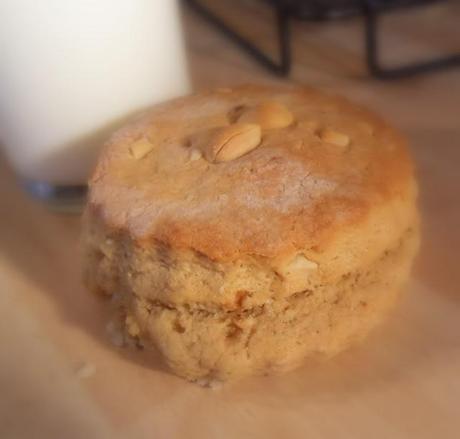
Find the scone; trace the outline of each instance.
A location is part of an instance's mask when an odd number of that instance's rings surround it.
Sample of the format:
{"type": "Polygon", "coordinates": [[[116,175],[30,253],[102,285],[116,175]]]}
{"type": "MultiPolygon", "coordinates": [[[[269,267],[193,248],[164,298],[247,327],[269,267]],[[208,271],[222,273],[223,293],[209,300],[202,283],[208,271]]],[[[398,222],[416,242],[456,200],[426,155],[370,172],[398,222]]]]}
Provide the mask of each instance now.
{"type": "Polygon", "coordinates": [[[125,331],[148,347],[159,351],[174,372],[190,380],[230,380],[253,374],[263,374],[295,368],[306,356],[335,354],[367,334],[395,302],[407,279],[419,242],[416,202],[417,188],[405,140],[377,116],[341,98],[328,96],[310,89],[246,86],[197,94],[158,105],[147,114],[115,134],[107,144],[89,184],[89,198],[84,220],[85,276],[89,289],[116,297],[123,316],[125,331]]]}

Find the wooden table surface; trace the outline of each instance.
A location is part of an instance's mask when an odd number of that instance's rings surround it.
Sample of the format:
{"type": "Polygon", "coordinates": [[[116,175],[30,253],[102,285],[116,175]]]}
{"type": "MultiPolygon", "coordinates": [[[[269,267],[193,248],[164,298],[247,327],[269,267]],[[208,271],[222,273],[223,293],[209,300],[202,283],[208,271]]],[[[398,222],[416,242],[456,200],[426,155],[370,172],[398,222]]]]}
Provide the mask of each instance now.
{"type": "MultiPolygon", "coordinates": [[[[205,390],[166,373],[154,358],[112,347],[105,332],[104,304],[81,288],[77,246],[79,230],[79,216],[56,214],[26,197],[17,186],[14,175],[3,160],[0,171],[0,438],[249,438],[460,438],[460,288],[459,250],[460,246],[460,69],[393,82],[380,82],[367,77],[363,64],[361,24],[356,20],[318,25],[294,25],[294,66],[290,81],[340,92],[379,111],[410,137],[421,185],[420,203],[423,214],[423,244],[408,294],[389,320],[362,345],[324,364],[310,364],[282,377],[249,379],[219,390],[205,390]],[[78,372],[84,363],[95,372],[85,379],[78,372]]],[[[191,71],[197,88],[238,83],[276,80],[189,10],[184,13],[191,71]]],[[[418,12],[416,17],[403,14],[386,19],[384,25],[394,61],[455,48],[460,51],[460,8],[453,4],[418,12]]],[[[243,10],[234,2],[229,14],[241,25],[256,12],[254,4],[243,10]]],[[[270,44],[269,26],[249,27],[249,34],[267,48],[270,44]]]]}

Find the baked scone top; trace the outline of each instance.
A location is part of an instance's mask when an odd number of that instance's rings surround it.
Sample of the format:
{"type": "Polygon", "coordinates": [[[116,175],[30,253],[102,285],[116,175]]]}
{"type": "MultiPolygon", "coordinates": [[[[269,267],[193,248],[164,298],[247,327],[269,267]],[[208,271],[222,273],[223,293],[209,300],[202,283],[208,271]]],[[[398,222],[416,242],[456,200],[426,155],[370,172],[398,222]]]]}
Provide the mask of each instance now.
{"type": "Polygon", "coordinates": [[[142,246],[154,240],[176,249],[191,249],[215,260],[233,260],[245,255],[273,258],[302,249],[320,249],[332,242],[337,235],[364,222],[371,211],[397,200],[403,201],[413,197],[413,170],[404,139],[375,115],[338,97],[332,97],[311,89],[244,86],[232,89],[220,89],[184,97],[157,106],[130,125],[117,132],[108,142],[90,181],[89,209],[110,227],[126,232],[142,246]]]}

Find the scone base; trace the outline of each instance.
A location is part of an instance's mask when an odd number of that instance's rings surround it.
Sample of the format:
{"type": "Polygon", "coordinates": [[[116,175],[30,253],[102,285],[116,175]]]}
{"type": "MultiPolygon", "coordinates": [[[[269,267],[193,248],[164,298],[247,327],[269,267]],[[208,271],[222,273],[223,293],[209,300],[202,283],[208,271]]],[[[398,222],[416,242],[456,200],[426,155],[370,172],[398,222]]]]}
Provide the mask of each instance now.
{"type": "Polygon", "coordinates": [[[345,274],[335,283],[322,285],[249,309],[242,310],[208,309],[187,304],[174,306],[121,292],[119,306],[125,322],[127,333],[139,339],[145,347],[159,351],[173,372],[189,380],[201,383],[234,380],[245,376],[277,373],[295,368],[307,357],[319,354],[329,356],[336,354],[365,337],[380,321],[399,296],[408,277],[411,265],[419,243],[418,229],[414,228],[405,232],[396,247],[387,249],[380,257],[369,265],[345,274]]]}

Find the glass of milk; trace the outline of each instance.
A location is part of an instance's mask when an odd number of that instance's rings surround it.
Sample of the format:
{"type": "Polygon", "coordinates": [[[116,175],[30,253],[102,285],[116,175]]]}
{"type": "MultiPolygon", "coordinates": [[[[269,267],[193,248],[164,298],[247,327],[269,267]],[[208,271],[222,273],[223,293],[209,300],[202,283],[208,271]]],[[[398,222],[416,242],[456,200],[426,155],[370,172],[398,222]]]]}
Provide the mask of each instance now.
{"type": "Polygon", "coordinates": [[[26,187],[36,196],[49,200],[60,206],[84,195],[85,184],[94,164],[101,145],[110,132],[134,114],[159,101],[187,93],[190,87],[185,58],[178,6],[176,0],[0,0],[0,142],[6,155],[26,187]]]}

